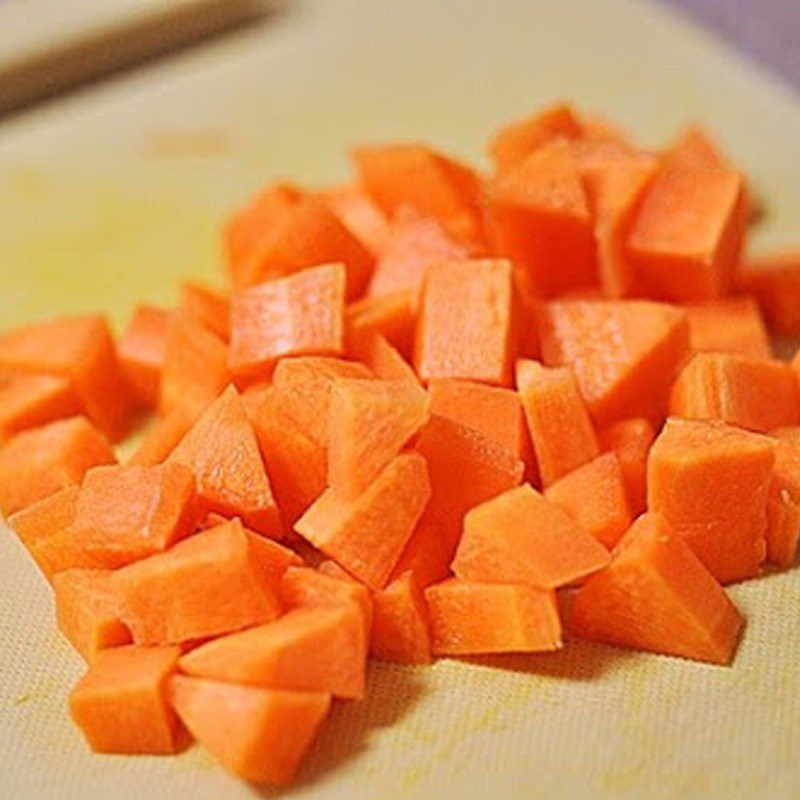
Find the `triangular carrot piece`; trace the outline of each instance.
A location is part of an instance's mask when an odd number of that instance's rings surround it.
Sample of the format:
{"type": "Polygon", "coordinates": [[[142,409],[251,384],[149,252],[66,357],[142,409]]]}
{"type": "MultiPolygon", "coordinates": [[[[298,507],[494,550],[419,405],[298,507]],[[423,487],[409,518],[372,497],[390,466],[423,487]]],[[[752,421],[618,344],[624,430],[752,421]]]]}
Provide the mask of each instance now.
{"type": "Polygon", "coordinates": [[[428,611],[423,592],[412,572],[408,571],[388,584],[386,588],[373,593],[373,606],[374,610],[370,644],[371,654],[378,659],[399,663],[420,664],[429,663],[431,659],[428,611]]]}

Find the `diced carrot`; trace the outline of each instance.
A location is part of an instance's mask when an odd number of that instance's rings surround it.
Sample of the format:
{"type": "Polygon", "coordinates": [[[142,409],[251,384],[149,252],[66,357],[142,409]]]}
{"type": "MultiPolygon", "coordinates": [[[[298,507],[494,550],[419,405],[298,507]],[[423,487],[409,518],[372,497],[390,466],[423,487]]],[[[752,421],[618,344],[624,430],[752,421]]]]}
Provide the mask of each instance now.
{"type": "MultiPolygon", "coordinates": [[[[451,575],[449,566],[452,559],[454,546],[436,522],[433,514],[424,514],[405,546],[389,579],[390,584],[408,572],[413,573],[416,584],[422,588],[443,580],[451,575]]],[[[448,537],[452,540],[457,537],[448,537]]]]}
{"type": "Polygon", "coordinates": [[[599,452],[597,440],[585,405],[580,395],[577,382],[572,372],[566,368],[546,368],[532,360],[519,360],[517,364],[517,384],[543,485],[548,486],[563,476],[595,457],[599,452]]]}
{"type": "Polygon", "coordinates": [[[381,334],[406,357],[410,355],[412,346],[416,314],[411,291],[400,291],[393,294],[365,297],[347,306],[345,313],[345,325],[348,350],[357,349],[360,341],[374,334],[381,334]]]}
{"type": "Polygon", "coordinates": [[[54,575],[53,584],[57,623],[61,632],[87,662],[93,661],[99,652],[108,648],[129,644],[132,640],[130,632],[121,620],[121,603],[116,587],[114,572],[102,570],[70,569],[54,575]]]}
{"type": "Polygon", "coordinates": [[[766,509],[775,457],[776,441],[762,435],[742,430],[718,421],[696,421],[669,419],[651,449],[648,464],[648,508],[663,515],[677,534],[683,537],[708,570],[723,584],[757,575],[765,556],[766,509]]]}
{"type": "Polygon", "coordinates": [[[329,409],[333,382],[338,378],[370,378],[373,374],[362,364],[333,358],[319,357],[303,357],[281,360],[275,369],[273,381],[280,407],[311,440],[327,449],[329,439],[328,434],[329,409]]]}
{"type": "Polygon", "coordinates": [[[280,514],[272,493],[253,427],[246,415],[239,396],[234,387],[229,387],[202,415],[169,456],[167,463],[183,464],[193,472],[196,478],[200,517],[209,511],[215,511],[226,516],[240,516],[245,525],[263,534],[279,538],[283,532],[280,514]]]}
{"type": "Polygon", "coordinates": [[[497,385],[510,385],[513,356],[513,293],[511,264],[503,259],[441,263],[429,269],[425,284],[415,338],[414,366],[422,381],[426,383],[433,378],[460,378],[497,385]]]}
{"type": "Polygon", "coordinates": [[[352,155],[362,185],[376,203],[388,214],[392,214],[404,206],[411,206],[423,214],[437,219],[453,238],[468,245],[480,244],[483,238],[478,202],[479,187],[476,175],[468,168],[420,144],[398,144],[355,148],[352,155]]]}
{"type": "Polygon", "coordinates": [[[72,385],[85,415],[112,441],[119,441],[127,432],[130,414],[130,400],[109,327],[104,317],[91,315],[59,318],[20,327],[0,335],[0,370],[13,372],[40,373],[67,378],[72,385]]]}
{"type": "Polygon", "coordinates": [[[275,619],[280,611],[280,605],[268,576],[262,568],[261,552],[251,536],[247,535],[238,519],[190,537],[166,551],[117,570],[117,580],[122,603],[122,617],[137,644],[156,644],[179,643],[210,636],[216,636],[275,619]]]}
{"type": "Polygon", "coordinates": [[[468,258],[472,248],[452,238],[439,221],[431,217],[422,215],[412,207],[400,207],[391,222],[388,238],[378,256],[373,274],[367,292],[370,297],[392,296],[400,292],[409,292],[415,309],[429,268],[437,263],[461,260],[468,258]]]}
{"type": "Polygon", "coordinates": [[[800,251],[784,251],[765,255],[748,260],[741,269],[738,278],[738,288],[755,296],[770,330],[778,336],[788,338],[800,335],[800,251]]]}
{"type": "Polygon", "coordinates": [[[292,692],[237,685],[177,675],[170,681],[170,699],[180,718],[190,732],[222,766],[242,779],[258,784],[284,785],[291,782],[304,755],[310,746],[330,706],[330,696],[324,693],[292,692]]]}
{"type": "Polygon", "coordinates": [[[107,466],[90,469],[86,474],[77,500],[75,517],[72,525],[75,537],[80,539],[86,552],[115,567],[164,551],[193,531],[195,522],[195,479],[189,467],[171,463],[152,467],[122,466],[107,466]]]}
{"type": "Polygon", "coordinates": [[[379,379],[393,381],[399,381],[418,388],[421,386],[418,378],[412,367],[392,344],[381,334],[375,333],[361,337],[356,343],[351,344],[350,355],[362,363],[379,379]]]}
{"type": "Polygon", "coordinates": [[[580,174],[565,142],[557,142],[535,151],[514,168],[492,180],[487,187],[486,204],[487,226],[490,242],[496,252],[511,259],[517,267],[517,278],[524,295],[548,298],[567,292],[589,288],[597,284],[597,273],[591,216],[580,174]]]}
{"type": "Polygon", "coordinates": [[[165,360],[167,332],[170,314],[167,310],[147,305],[138,305],[135,310],[132,318],[124,334],[117,343],[117,355],[131,396],[142,408],[157,408],[159,400],[161,375],[165,360]]]}
{"type": "Polygon", "coordinates": [[[562,509],[577,522],[579,526],[607,548],[612,549],[630,526],[632,517],[628,502],[623,471],[618,455],[612,452],[603,454],[564,476],[547,488],[544,494],[546,499],[562,509]]]}
{"type": "Polygon", "coordinates": [[[767,552],[767,559],[780,567],[787,568],[794,562],[800,537],[800,427],[789,427],[772,430],[769,435],[776,440],[775,461],[768,505],[767,552]]]}
{"type": "Polygon", "coordinates": [[[452,579],[429,587],[424,593],[430,613],[432,653],[436,655],[463,655],[522,652],[552,651],[561,648],[561,627],[554,593],[550,590],[538,589],[527,585],[489,584],[452,579]]]}
{"type": "Polygon", "coordinates": [[[285,213],[268,235],[262,238],[234,275],[234,286],[239,289],[256,285],[273,278],[282,277],[312,266],[333,263],[343,263],[346,270],[346,294],[348,300],[354,300],[363,294],[373,269],[373,256],[365,247],[340,221],[324,201],[310,196],[298,202],[285,213]]]}
{"type": "Polygon", "coordinates": [[[411,664],[427,664],[431,659],[429,621],[428,611],[423,592],[410,570],[389,583],[384,589],[374,592],[374,611],[370,641],[370,653],[379,660],[411,664]]]}
{"type": "Polygon", "coordinates": [[[650,296],[660,299],[676,301],[702,301],[724,296],[731,289],[746,226],[746,212],[741,174],[727,168],[689,168],[671,165],[666,161],[644,198],[639,212],[630,232],[627,246],[635,267],[650,296]]]}
{"type": "Polygon", "coordinates": [[[426,458],[431,484],[431,498],[421,524],[429,526],[444,543],[451,558],[462,532],[463,517],[468,510],[520,484],[525,470],[525,465],[508,450],[483,436],[476,431],[446,418],[434,415],[419,436],[415,449],[426,458]]]}
{"type": "Polygon", "coordinates": [[[719,664],[729,663],[736,648],[743,620],[718,582],[681,538],[673,532],[662,516],[648,513],[637,520],[621,542],[609,567],[589,579],[578,591],[573,603],[570,628],[578,637],[719,664]]]}
{"type": "Polygon", "coordinates": [[[558,104],[537,112],[526,118],[502,127],[489,143],[488,150],[497,172],[503,172],[516,166],[534,151],[555,139],[564,138],[576,138],[582,135],[583,126],[572,107],[566,104],[558,104]]]}
{"type": "Polygon", "coordinates": [[[572,583],[607,565],[609,561],[608,551],[567,513],[526,484],[508,491],[470,510],[464,517],[464,531],[451,567],[457,578],[467,581],[488,583],[525,584],[541,588],[552,589],[572,583]]]}
{"type": "Polygon", "coordinates": [[[276,689],[326,692],[342,698],[360,699],[364,693],[366,645],[362,612],[353,602],[336,606],[301,607],[288,612],[273,622],[230,634],[200,646],[181,658],[179,664],[182,671],[190,675],[276,689]]]}
{"type": "Polygon", "coordinates": [[[353,183],[332,187],[319,193],[344,225],[357,238],[375,255],[381,252],[385,246],[389,235],[389,222],[385,214],[370,198],[360,185],[353,183]]]}
{"type": "Polygon", "coordinates": [[[94,466],[115,463],[116,459],[107,438],[84,417],[72,417],[18,433],[0,448],[0,510],[7,516],[72,484],[80,483],[88,469],[94,466]]]}
{"type": "Polygon", "coordinates": [[[231,312],[231,340],[228,365],[236,380],[251,380],[268,377],[277,360],[286,356],[309,355],[340,355],[344,348],[344,306],[345,270],[342,264],[329,264],[300,271],[281,279],[273,280],[234,293],[231,312]]]}
{"type": "Polygon", "coordinates": [[[177,750],[178,720],[169,703],[167,681],[175,670],[180,651],[178,647],[148,647],[125,646],[105,650],[98,654],[83,677],[70,695],[70,710],[73,719],[81,729],[92,751],[102,753],[135,754],[170,754],[177,750]]]}
{"type": "Polygon", "coordinates": [[[770,358],[772,353],[766,328],[757,303],[752,296],[735,296],[707,303],[688,306],[691,349],[695,352],[725,352],[739,355],[770,358]]]}
{"type": "Polygon", "coordinates": [[[39,426],[80,413],[80,403],[69,381],[65,378],[46,375],[23,375],[0,376],[0,445],[23,430],[39,426]]]}
{"type": "Polygon", "coordinates": [[[230,337],[230,301],[224,294],[206,285],[191,281],[183,281],[180,290],[180,308],[187,313],[194,316],[201,324],[226,343],[230,337]]]}
{"type": "Polygon", "coordinates": [[[401,381],[351,379],[339,378],[333,385],[330,407],[330,438],[328,456],[328,485],[342,496],[357,497],[363,492],[409,440],[428,421],[430,404],[427,394],[418,387],[401,381]]]}
{"type": "Polygon", "coordinates": [[[284,522],[291,527],[326,488],[328,465],[327,453],[324,447],[311,439],[284,411],[274,387],[258,392],[250,417],[273,491],[284,522]]]}
{"type": "Polygon", "coordinates": [[[656,436],[653,426],[646,418],[635,417],[619,421],[597,431],[598,442],[602,451],[612,451],[618,456],[624,481],[629,508],[633,516],[637,516],[646,509],[646,483],[647,461],[650,448],[656,436]]]}
{"type": "Polygon", "coordinates": [[[128,466],[153,466],[163,463],[190,429],[196,420],[196,414],[182,405],[178,405],[164,416],[154,419],[137,448],[127,461],[128,466]]]}
{"type": "Polygon", "coordinates": [[[597,302],[566,301],[550,303],[540,308],[537,319],[543,362],[549,366],[568,366],[572,368],[589,411],[596,424],[602,426],[627,417],[643,416],[660,425],[666,413],[669,389],[678,372],[690,355],[688,318],[686,312],[669,305],[642,301],[597,302]]]}
{"type": "Polygon", "coordinates": [[[764,433],[778,427],[796,425],[800,418],[800,398],[796,378],[790,366],[777,360],[720,353],[698,353],[684,368],[673,385],[670,397],[670,413],[675,416],[693,419],[718,419],[733,425],[764,433]]]}

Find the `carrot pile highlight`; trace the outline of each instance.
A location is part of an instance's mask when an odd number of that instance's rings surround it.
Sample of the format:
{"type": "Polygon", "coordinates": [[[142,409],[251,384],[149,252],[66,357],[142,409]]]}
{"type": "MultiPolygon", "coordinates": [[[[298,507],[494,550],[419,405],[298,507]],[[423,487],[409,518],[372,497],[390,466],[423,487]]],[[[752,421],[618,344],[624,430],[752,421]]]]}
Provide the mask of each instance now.
{"type": "Polygon", "coordinates": [[[182,282],[173,308],[139,304],[118,341],[103,315],[91,314],[38,321],[0,333],[0,509],[55,594],[56,625],[88,666],[69,698],[69,710],[91,749],[99,753],[170,755],[194,738],[227,770],[254,784],[290,784],[333,705],[360,701],[370,690],[368,659],[420,665],[437,658],[554,651],[581,639],[720,665],[732,663],[745,622],[723,587],[794,563],[800,539],[800,352],[789,363],[774,357],[772,338],[800,335],[800,251],[753,255],[746,246],[757,208],[752,186],[705,130],[691,126],[661,152],[643,150],[607,123],[560,103],[502,128],[491,139],[484,171],[417,142],[355,147],[352,181],[310,189],[287,182],[272,182],[234,213],[223,230],[225,286],[182,282]],[[145,413],[153,417],[135,452],[121,464],[113,448],[145,413]]]}

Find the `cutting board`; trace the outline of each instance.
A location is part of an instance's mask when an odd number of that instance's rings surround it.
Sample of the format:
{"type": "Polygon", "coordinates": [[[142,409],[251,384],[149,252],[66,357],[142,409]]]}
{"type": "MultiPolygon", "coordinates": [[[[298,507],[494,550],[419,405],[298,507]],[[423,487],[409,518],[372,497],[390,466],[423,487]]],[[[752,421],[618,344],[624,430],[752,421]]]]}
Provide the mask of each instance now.
{"type": "MultiPolygon", "coordinates": [[[[219,276],[218,231],[224,214],[267,180],[283,175],[318,184],[346,176],[345,150],[352,142],[419,138],[480,163],[485,140],[497,125],[561,97],[609,115],[647,144],[663,143],[687,120],[699,120],[715,131],[766,199],[767,215],[755,247],[798,243],[800,211],[800,105],[797,98],[698,29],[650,3],[633,0],[546,0],[503,3],[409,0],[396,4],[342,1],[292,4],[265,29],[247,32],[109,85],[32,112],[0,127],[0,318],[5,326],[55,313],[103,307],[122,323],[138,300],[173,303],[180,275],[219,276]]],[[[575,642],[557,654],[460,662],[448,659],[420,669],[372,664],[366,701],[337,706],[294,787],[279,796],[328,800],[604,798],[727,800],[800,797],[800,614],[800,573],[791,570],[730,588],[749,622],[734,665],[727,669],[575,642]]],[[[174,759],[93,757],[67,718],[65,697],[84,667],[55,631],[50,594],[10,532],[0,540],[0,797],[31,800],[122,800],[157,797],[236,800],[260,795],[221,772],[198,747],[174,759]]]]}

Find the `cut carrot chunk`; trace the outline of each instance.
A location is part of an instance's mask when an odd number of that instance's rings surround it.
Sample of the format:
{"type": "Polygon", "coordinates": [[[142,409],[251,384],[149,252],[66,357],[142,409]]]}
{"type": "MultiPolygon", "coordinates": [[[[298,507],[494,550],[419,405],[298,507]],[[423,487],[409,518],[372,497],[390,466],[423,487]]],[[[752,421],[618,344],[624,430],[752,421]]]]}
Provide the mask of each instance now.
{"type": "Polygon", "coordinates": [[[770,330],[778,336],[789,338],[800,334],[800,251],[787,251],[765,255],[751,260],[743,266],[738,277],[738,288],[755,296],[770,330]]]}
{"type": "Polygon", "coordinates": [[[598,441],[602,451],[613,451],[618,457],[622,472],[629,508],[633,516],[637,516],[646,509],[646,478],[648,454],[656,435],[653,425],[645,418],[631,418],[619,421],[597,431],[598,441]]]}
{"type": "Polygon", "coordinates": [[[788,427],[771,431],[770,436],[777,441],[775,453],[776,457],[768,505],[767,559],[778,566],[785,568],[791,566],[795,558],[800,538],[800,427],[788,427]]]}
{"type": "Polygon", "coordinates": [[[308,541],[342,566],[350,573],[374,589],[382,588],[386,583],[427,504],[431,491],[425,458],[412,452],[396,456],[380,473],[362,495],[353,500],[330,488],[315,502],[295,525],[295,530],[308,541]]]}
{"type": "Polygon", "coordinates": [[[496,252],[511,259],[517,267],[517,279],[524,295],[549,298],[563,293],[590,288],[598,283],[591,217],[580,173],[565,143],[559,142],[536,151],[511,170],[490,181],[487,190],[487,225],[490,241],[496,252]]]}
{"type": "Polygon", "coordinates": [[[757,575],[765,556],[766,509],[775,457],[775,441],[767,437],[739,429],[717,421],[693,421],[670,419],[652,447],[648,464],[648,506],[651,511],[662,513],[675,532],[684,538],[709,571],[723,584],[757,575]]]}
{"type": "Polygon", "coordinates": [[[390,577],[390,583],[401,577],[407,572],[411,572],[418,586],[422,588],[445,579],[451,575],[450,568],[454,548],[451,540],[457,537],[447,537],[433,518],[434,515],[425,514],[418,524],[406,545],[390,577]]]}
{"type": "Polygon", "coordinates": [[[563,476],[595,457],[599,452],[597,440],[585,405],[580,395],[575,377],[570,370],[565,368],[553,369],[545,368],[535,361],[521,360],[517,363],[517,384],[543,485],[548,486],[563,476]]]}
{"type": "Polygon", "coordinates": [[[337,378],[370,378],[373,374],[362,364],[333,358],[317,357],[302,357],[282,360],[278,364],[273,375],[273,383],[281,409],[294,421],[300,429],[316,443],[327,448],[329,440],[328,427],[331,393],[334,382],[337,378]]]}
{"type": "Polygon", "coordinates": [[[675,301],[707,300],[723,296],[730,290],[743,239],[747,213],[743,199],[743,186],[740,174],[727,168],[689,168],[671,165],[666,162],[644,198],[638,215],[633,224],[628,241],[629,252],[639,275],[652,297],[675,301]]]}
{"type": "Polygon", "coordinates": [[[0,335],[0,371],[41,373],[67,378],[72,385],[85,415],[112,441],[119,441],[128,430],[130,411],[130,400],[109,327],[102,316],[78,316],[61,318],[20,327],[0,335]]]}
{"type": "Polygon", "coordinates": [[[477,583],[452,579],[425,589],[425,595],[430,614],[432,652],[436,655],[464,655],[521,652],[552,651],[561,648],[561,627],[554,593],[550,590],[538,589],[530,586],[477,583]]]}
{"type": "Polygon", "coordinates": [[[164,309],[146,305],[141,305],[136,307],[130,323],[123,336],[117,343],[117,354],[130,394],[142,408],[157,408],[159,401],[161,375],[165,361],[167,332],[169,320],[169,312],[164,309]]]}
{"type": "Polygon", "coordinates": [[[185,312],[193,316],[205,327],[226,343],[230,337],[230,303],[228,298],[220,292],[203,284],[185,280],[181,285],[180,292],[180,308],[185,312]]]}
{"type": "Polygon", "coordinates": [[[386,216],[378,206],[356,182],[323,190],[319,193],[347,229],[375,255],[382,251],[389,236],[389,222],[386,216]]]}
{"type": "Polygon", "coordinates": [[[570,627],[576,635],[583,638],[719,664],[729,664],[735,650],[743,623],[741,616],[720,585],[681,538],[674,533],[660,515],[648,514],[639,518],[623,539],[609,567],[591,578],[579,589],[573,603],[570,627]]]}
{"type": "Polygon", "coordinates": [[[577,522],[580,527],[608,549],[612,549],[630,526],[632,518],[628,502],[623,471],[618,455],[612,452],[603,454],[564,476],[547,488],[545,498],[562,509],[577,522]]]}
{"type": "Polygon", "coordinates": [[[755,357],[771,357],[772,353],[766,328],[756,301],[749,296],[727,298],[704,304],[688,306],[691,349],[696,352],[722,352],[755,357]]]}
{"type": "Polygon", "coordinates": [[[790,366],[777,360],[715,353],[701,353],[696,355],[682,371],[675,382],[670,397],[670,413],[675,416],[693,419],[718,419],[733,425],[764,433],[774,428],[797,424],[800,416],[800,400],[796,378],[790,366]]]}
{"type": "Polygon", "coordinates": [[[278,689],[326,692],[342,698],[361,698],[364,692],[366,645],[362,612],[354,603],[336,606],[302,607],[288,612],[276,621],[231,634],[200,646],[181,658],[180,667],[183,672],[195,676],[278,689]]]}
{"type": "Polygon", "coordinates": [[[331,264],[303,270],[281,279],[269,281],[234,294],[231,319],[231,342],[228,364],[236,380],[250,380],[268,377],[278,359],[287,356],[318,354],[323,355],[340,355],[344,348],[344,304],[345,272],[342,264],[331,264]]]}
{"type": "Polygon", "coordinates": [[[540,309],[537,318],[543,362],[549,366],[568,366],[572,368],[589,411],[596,424],[603,425],[628,417],[643,416],[659,424],[666,414],[669,388],[682,365],[690,355],[688,319],[686,312],[669,305],[640,301],[598,302],[574,301],[550,303],[540,309]]]}
{"type": "Polygon", "coordinates": [[[328,462],[326,450],[303,432],[283,410],[275,389],[271,388],[258,393],[250,417],[267,470],[271,486],[286,526],[292,526],[326,488],[328,462]]]}
{"type": "Polygon", "coordinates": [[[154,420],[142,439],[138,447],[128,460],[128,466],[153,466],[163,463],[191,428],[196,420],[196,415],[189,410],[181,406],[177,406],[164,416],[154,420]]]}
{"type": "Polygon", "coordinates": [[[498,385],[509,385],[514,354],[512,346],[514,337],[512,313],[513,297],[511,264],[505,259],[441,263],[431,268],[427,275],[416,333],[414,365],[422,381],[426,383],[433,378],[460,378],[498,385]]]}
{"type": "Polygon", "coordinates": [[[167,695],[167,681],[175,669],[180,652],[178,647],[147,648],[131,646],[108,649],[99,653],[70,696],[70,709],[73,719],[81,729],[93,751],[101,753],[150,754],[168,754],[177,750],[178,720],[169,703],[167,695]]]}
{"type": "Polygon", "coordinates": [[[392,214],[404,206],[411,206],[423,214],[437,219],[452,237],[471,246],[482,242],[482,229],[478,201],[478,179],[470,169],[420,144],[400,144],[357,148],[352,153],[361,184],[377,204],[388,214],[392,214]]]}
{"type": "Polygon", "coordinates": [[[351,355],[363,363],[378,379],[393,381],[399,381],[415,387],[420,388],[419,379],[411,366],[394,346],[390,344],[383,335],[376,333],[362,338],[351,347],[351,355]]]}
{"type": "Polygon", "coordinates": [[[328,471],[328,485],[343,496],[356,497],[363,492],[409,440],[428,421],[430,404],[427,394],[417,386],[398,381],[351,379],[338,379],[333,386],[330,408],[330,433],[328,471]]]}
{"type": "Polygon", "coordinates": [[[522,583],[547,589],[560,587],[581,579],[608,564],[610,555],[603,546],[558,506],[550,502],[527,484],[504,493],[469,511],[464,518],[464,531],[451,567],[457,578],[472,582],[515,584],[522,583]]]}
{"type": "Polygon", "coordinates": [[[279,538],[282,532],[280,515],[272,493],[253,427],[246,415],[239,396],[233,387],[229,387],[203,414],[170,455],[168,462],[186,465],[196,476],[200,516],[210,511],[215,511],[225,516],[240,516],[245,525],[263,534],[279,538]]]}
{"type": "Polygon", "coordinates": [[[409,292],[415,308],[429,268],[438,263],[462,260],[468,258],[471,251],[464,243],[454,240],[437,220],[421,214],[412,207],[401,207],[391,222],[388,238],[378,257],[367,292],[370,297],[391,296],[399,292],[409,292]]]}
{"type": "Polygon", "coordinates": [[[70,485],[80,483],[88,469],[94,466],[114,463],[116,459],[107,439],[85,417],[72,417],[18,433],[0,448],[0,509],[4,514],[9,515],[70,485]]]}
{"type": "Polygon", "coordinates": [[[178,675],[172,678],[170,685],[171,702],[186,727],[223,767],[242,779],[258,784],[284,785],[291,782],[304,755],[310,746],[330,706],[330,695],[322,693],[291,692],[236,685],[178,675]]]}
{"type": "Polygon", "coordinates": [[[401,291],[393,294],[366,297],[349,305],[345,313],[345,324],[348,350],[358,350],[360,343],[365,339],[371,338],[373,334],[379,334],[406,356],[411,353],[415,322],[415,311],[411,291],[401,291]]]}
{"type": "Polygon", "coordinates": [[[130,629],[137,644],[179,643],[210,636],[216,636],[276,618],[280,611],[280,604],[262,566],[262,555],[252,536],[247,535],[237,519],[228,523],[195,535],[177,544],[170,550],[127,566],[117,571],[118,586],[123,603],[123,620],[130,629]]]}
{"type": "Polygon", "coordinates": [[[411,664],[425,664],[430,662],[431,658],[428,610],[423,593],[412,572],[408,571],[388,584],[385,589],[374,592],[374,611],[370,641],[371,654],[377,658],[386,661],[411,664]]]}
{"type": "Polygon", "coordinates": [[[71,569],[56,574],[53,581],[57,624],[63,634],[87,662],[93,661],[99,652],[108,648],[129,644],[132,640],[130,632],[121,620],[121,603],[116,587],[114,571],[71,569]]]}
{"type": "Polygon", "coordinates": [[[73,416],[80,413],[80,403],[69,381],[64,378],[45,375],[0,375],[0,445],[16,434],[29,428],[38,427],[57,420],[73,416]]]}

